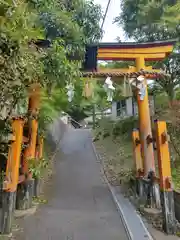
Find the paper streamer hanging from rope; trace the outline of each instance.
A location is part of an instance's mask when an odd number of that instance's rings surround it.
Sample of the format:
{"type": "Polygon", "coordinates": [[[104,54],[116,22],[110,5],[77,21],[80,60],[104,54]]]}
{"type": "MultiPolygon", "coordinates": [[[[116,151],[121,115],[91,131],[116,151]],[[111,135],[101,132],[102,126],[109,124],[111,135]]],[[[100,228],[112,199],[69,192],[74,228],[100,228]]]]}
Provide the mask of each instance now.
{"type": "Polygon", "coordinates": [[[84,85],[83,95],[84,97],[89,98],[93,95],[93,85],[91,80],[86,80],[85,87],[84,85]]]}
{"type": "Polygon", "coordinates": [[[112,102],[113,98],[114,90],[115,92],[115,87],[113,86],[113,82],[112,82],[110,77],[107,77],[105,81],[105,82],[104,86],[103,86],[105,90],[107,93],[107,101],[112,102]]]}
{"type": "Polygon", "coordinates": [[[128,77],[124,76],[123,92],[122,95],[125,97],[132,97],[133,95],[133,93],[131,85],[129,81],[130,80],[126,78],[128,77]]]}
{"type": "Polygon", "coordinates": [[[138,90],[138,94],[140,95],[140,100],[143,101],[146,94],[146,84],[144,80],[145,80],[145,77],[141,75],[136,79],[136,78],[129,79],[131,80],[129,81],[132,86],[138,90]]]}

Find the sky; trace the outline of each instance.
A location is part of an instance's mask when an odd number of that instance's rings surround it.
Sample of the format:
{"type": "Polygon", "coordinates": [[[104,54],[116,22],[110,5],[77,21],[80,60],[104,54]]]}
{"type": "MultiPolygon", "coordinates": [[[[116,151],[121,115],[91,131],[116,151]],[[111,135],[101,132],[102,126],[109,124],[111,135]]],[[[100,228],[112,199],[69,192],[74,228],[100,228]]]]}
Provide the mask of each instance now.
{"type": "MultiPolygon", "coordinates": [[[[120,0],[111,0],[111,2],[109,8],[104,25],[103,29],[104,31],[104,36],[102,40],[102,42],[114,42],[118,41],[115,39],[119,36],[121,40],[121,41],[125,41],[124,34],[123,35],[123,30],[118,26],[117,25],[112,23],[115,17],[118,16],[121,10],[120,9],[120,0]]],[[[101,5],[103,10],[104,13],[105,11],[107,6],[108,0],[94,0],[94,2],[101,5]]]]}

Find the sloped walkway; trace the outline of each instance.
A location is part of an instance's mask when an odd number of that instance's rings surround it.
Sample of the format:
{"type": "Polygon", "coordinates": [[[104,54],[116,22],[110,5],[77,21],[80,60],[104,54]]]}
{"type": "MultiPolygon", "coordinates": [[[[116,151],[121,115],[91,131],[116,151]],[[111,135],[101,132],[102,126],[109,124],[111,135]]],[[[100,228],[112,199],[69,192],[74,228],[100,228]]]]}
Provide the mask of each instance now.
{"type": "Polygon", "coordinates": [[[23,231],[18,233],[15,239],[22,240],[107,240],[125,240],[127,239],[125,231],[120,218],[113,201],[112,197],[100,171],[100,166],[93,151],[90,134],[89,130],[78,130],[70,129],[61,141],[61,149],[56,156],[55,167],[55,172],[48,191],[48,203],[40,207],[36,214],[25,219],[23,223],[23,231]]]}

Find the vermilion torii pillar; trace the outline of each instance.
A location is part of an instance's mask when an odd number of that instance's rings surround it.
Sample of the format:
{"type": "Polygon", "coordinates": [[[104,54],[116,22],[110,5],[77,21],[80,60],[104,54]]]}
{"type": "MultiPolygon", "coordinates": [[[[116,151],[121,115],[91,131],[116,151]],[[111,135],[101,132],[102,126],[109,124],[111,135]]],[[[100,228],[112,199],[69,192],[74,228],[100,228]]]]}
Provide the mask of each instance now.
{"type": "MultiPolygon", "coordinates": [[[[147,85],[147,81],[144,77],[144,81],[142,83],[145,88],[145,94],[143,99],[142,100],[139,94],[139,92],[137,89],[137,101],[138,105],[139,121],[140,138],[142,150],[141,148],[142,159],[143,158],[144,175],[147,176],[150,170],[154,172],[155,172],[154,153],[153,147],[153,143],[152,141],[148,143],[148,138],[152,138],[151,121],[150,116],[150,112],[148,94],[147,85]]],[[[140,70],[145,69],[145,61],[143,55],[142,57],[136,58],[136,68],[137,72],[142,71],[140,70]]]]}

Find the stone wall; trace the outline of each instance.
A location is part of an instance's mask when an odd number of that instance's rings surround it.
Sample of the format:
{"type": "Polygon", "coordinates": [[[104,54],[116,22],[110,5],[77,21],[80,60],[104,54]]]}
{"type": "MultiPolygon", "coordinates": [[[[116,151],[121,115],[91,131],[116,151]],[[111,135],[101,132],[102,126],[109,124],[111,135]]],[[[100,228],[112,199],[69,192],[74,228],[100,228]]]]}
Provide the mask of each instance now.
{"type": "Polygon", "coordinates": [[[174,191],[174,196],[175,210],[176,219],[180,222],[180,192],[174,191]]]}
{"type": "Polygon", "coordinates": [[[51,148],[51,151],[54,152],[56,148],[57,144],[59,144],[64,135],[68,128],[68,124],[65,123],[61,118],[62,117],[60,117],[55,120],[54,121],[49,127],[46,138],[47,143],[48,143],[51,148]]]}
{"type": "Polygon", "coordinates": [[[61,144],[61,140],[68,129],[69,127],[65,120],[60,117],[54,121],[49,127],[45,140],[45,145],[44,145],[46,153],[46,157],[48,157],[49,161],[49,168],[51,169],[45,169],[42,175],[44,176],[37,180],[36,178],[35,182],[34,191],[34,196],[40,196],[43,192],[47,182],[52,174],[52,171],[54,167],[54,162],[53,164],[54,157],[58,149],[58,145],[61,144]]]}

